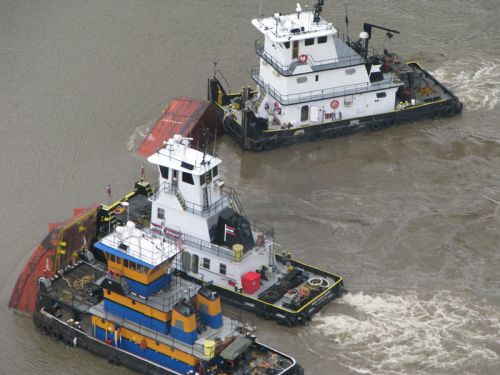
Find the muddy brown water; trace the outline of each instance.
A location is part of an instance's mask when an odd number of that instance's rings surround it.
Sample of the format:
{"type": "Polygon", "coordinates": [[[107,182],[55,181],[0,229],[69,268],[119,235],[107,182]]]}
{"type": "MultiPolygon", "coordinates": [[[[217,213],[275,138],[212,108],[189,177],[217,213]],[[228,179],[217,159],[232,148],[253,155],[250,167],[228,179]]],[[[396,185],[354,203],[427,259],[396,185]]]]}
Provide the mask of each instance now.
{"type": "MultiPolygon", "coordinates": [[[[500,374],[500,137],[499,128],[500,60],[499,15],[495,1],[356,1],[349,2],[349,32],[357,36],[364,21],[401,30],[390,44],[396,52],[419,61],[452,89],[466,105],[462,116],[405,125],[394,129],[308,144],[262,153],[244,153],[228,136],[218,140],[217,153],[224,161],[222,170],[228,184],[236,187],[248,214],[256,220],[274,225],[277,241],[297,257],[344,275],[350,294],[325,308],[308,326],[289,329],[255,318],[260,340],[295,356],[310,374],[500,374]]],[[[36,332],[30,319],[10,312],[6,306],[17,276],[35,246],[45,237],[48,223],[69,218],[72,208],[106,200],[106,184],[111,184],[115,198],[127,192],[140,175],[141,160],[133,151],[170,99],[182,95],[204,98],[215,57],[233,89],[250,83],[250,66],[257,64],[253,41],[259,36],[249,21],[259,13],[259,1],[141,1],[119,0],[91,1],[2,1],[0,8],[0,239],[0,374],[132,374],[127,369],[116,367],[84,351],[67,348],[36,332]]],[[[344,30],[344,5],[328,0],[323,15],[344,30]]],[[[263,3],[263,14],[294,11],[295,1],[267,1],[263,3]]],[[[147,177],[155,178],[155,171],[147,166],[147,177]]]]}

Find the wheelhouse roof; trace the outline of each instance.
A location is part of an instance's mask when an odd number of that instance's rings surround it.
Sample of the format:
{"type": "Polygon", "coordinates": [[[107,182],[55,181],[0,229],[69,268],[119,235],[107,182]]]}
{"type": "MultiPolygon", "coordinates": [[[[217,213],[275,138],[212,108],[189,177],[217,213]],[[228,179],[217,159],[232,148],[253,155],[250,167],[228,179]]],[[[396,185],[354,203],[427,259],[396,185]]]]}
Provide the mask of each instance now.
{"type": "Polygon", "coordinates": [[[189,147],[189,145],[185,143],[171,143],[162,148],[152,155],[147,159],[150,163],[197,175],[202,175],[208,170],[213,168],[221,163],[221,160],[211,155],[207,154],[204,156],[203,152],[197,150],[189,147]]]}
{"type": "Polygon", "coordinates": [[[252,23],[260,32],[269,37],[271,41],[280,43],[290,41],[300,40],[318,37],[322,36],[335,35],[337,31],[332,24],[321,18],[318,23],[314,22],[314,13],[310,11],[303,11],[303,12],[284,15],[275,15],[271,17],[253,19],[252,23]]]}

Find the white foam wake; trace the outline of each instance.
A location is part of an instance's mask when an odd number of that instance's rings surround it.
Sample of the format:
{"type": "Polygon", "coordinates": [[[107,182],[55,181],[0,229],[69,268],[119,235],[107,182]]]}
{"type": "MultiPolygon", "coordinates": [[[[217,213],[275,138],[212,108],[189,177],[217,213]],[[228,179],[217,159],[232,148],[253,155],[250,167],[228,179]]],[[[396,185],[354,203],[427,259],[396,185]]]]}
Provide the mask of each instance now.
{"type": "Polygon", "coordinates": [[[339,353],[343,365],[358,373],[369,374],[436,373],[452,373],[481,363],[481,368],[485,368],[485,361],[494,367],[499,359],[500,340],[499,336],[500,324],[500,312],[493,307],[483,304],[479,306],[443,290],[429,298],[423,298],[413,291],[402,295],[381,294],[373,296],[360,293],[348,294],[339,302],[353,308],[352,314],[347,315],[336,313],[327,316],[323,315],[314,319],[312,326],[316,337],[318,332],[327,338],[327,346],[316,349],[313,344],[310,350],[323,357],[322,350],[339,353]]]}
{"type": "Polygon", "coordinates": [[[139,145],[145,138],[149,133],[150,128],[152,124],[152,120],[150,122],[141,126],[136,127],[134,131],[129,137],[129,139],[127,143],[127,147],[129,151],[132,151],[138,147],[139,145]]]}
{"type": "Polygon", "coordinates": [[[472,58],[457,60],[448,63],[432,72],[433,75],[451,89],[464,103],[466,109],[474,111],[484,109],[491,110],[499,103],[500,87],[500,60],[493,58],[472,58]]]}

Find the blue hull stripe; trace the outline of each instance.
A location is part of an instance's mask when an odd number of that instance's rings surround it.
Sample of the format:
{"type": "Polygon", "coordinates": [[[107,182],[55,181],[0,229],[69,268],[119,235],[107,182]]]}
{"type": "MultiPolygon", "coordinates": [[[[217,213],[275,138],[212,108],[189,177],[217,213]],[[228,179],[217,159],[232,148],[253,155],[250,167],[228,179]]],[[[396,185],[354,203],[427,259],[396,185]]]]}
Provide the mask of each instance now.
{"type": "Polygon", "coordinates": [[[142,296],[147,297],[157,292],[161,289],[165,287],[169,284],[171,279],[171,275],[165,274],[156,280],[151,283],[147,285],[138,282],[130,279],[129,278],[125,278],[130,288],[130,290],[142,296]]]}
{"type": "MultiPolygon", "coordinates": [[[[144,358],[150,361],[171,369],[181,373],[187,374],[190,371],[194,371],[196,368],[176,359],[170,357],[162,353],[153,350],[149,348],[142,350],[138,344],[124,338],[122,338],[118,343],[117,347],[121,349],[129,352],[144,358]]],[[[104,337],[105,333],[102,328],[96,327],[96,335],[98,339],[104,341],[104,337]]],[[[113,339],[113,335],[108,333],[108,337],[113,339]]],[[[114,346],[114,340],[112,345],[114,346]]]]}
{"type": "Polygon", "coordinates": [[[157,331],[167,335],[169,325],[167,323],[145,315],[141,313],[131,309],[112,301],[105,299],[104,304],[105,311],[112,313],[121,317],[157,331]]]}

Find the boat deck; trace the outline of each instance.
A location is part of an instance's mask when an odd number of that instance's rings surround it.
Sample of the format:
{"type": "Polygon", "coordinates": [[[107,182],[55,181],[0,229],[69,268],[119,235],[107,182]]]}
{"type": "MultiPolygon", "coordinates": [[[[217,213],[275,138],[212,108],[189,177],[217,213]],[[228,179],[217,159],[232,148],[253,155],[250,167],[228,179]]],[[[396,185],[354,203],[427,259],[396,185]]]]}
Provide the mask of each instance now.
{"type": "Polygon", "coordinates": [[[89,297],[89,293],[94,289],[96,281],[104,277],[105,273],[103,264],[97,262],[93,265],[80,261],[73,268],[69,267],[64,273],[51,280],[51,286],[46,292],[51,296],[78,311],[87,312],[93,305],[92,301],[89,297]]]}
{"type": "Polygon", "coordinates": [[[267,275],[267,279],[261,279],[261,288],[249,296],[262,300],[282,308],[291,312],[295,312],[299,310],[315,297],[336,284],[342,278],[331,275],[321,275],[295,267],[294,270],[301,272],[294,278],[287,280],[287,276],[286,265],[278,262],[275,271],[267,275]],[[309,293],[307,297],[303,297],[296,305],[291,305],[291,298],[300,293],[309,293]],[[324,280],[322,286],[318,285],[311,285],[310,280],[317,281],[324,280]]]}

